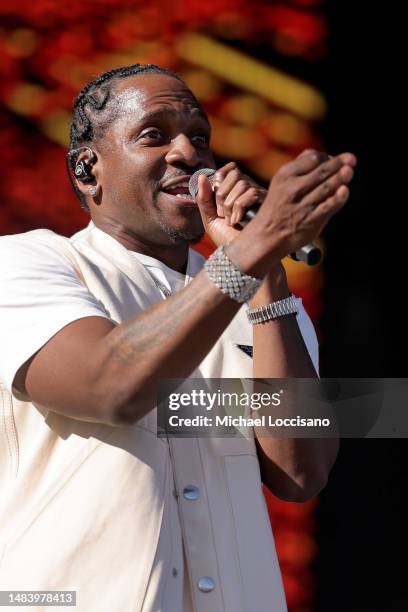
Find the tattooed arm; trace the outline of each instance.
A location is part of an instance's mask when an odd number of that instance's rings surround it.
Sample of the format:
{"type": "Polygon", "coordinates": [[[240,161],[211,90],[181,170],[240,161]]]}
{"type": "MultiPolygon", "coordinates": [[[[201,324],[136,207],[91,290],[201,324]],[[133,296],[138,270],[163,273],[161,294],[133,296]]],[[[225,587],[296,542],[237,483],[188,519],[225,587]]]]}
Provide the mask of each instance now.
{"type": "Polygon", "coordinates": [[[28,399],[59,413],[81,420],[100,422],[112,425],[122,425],[137,421],[154,407],[155,383],[158,379],[168,377],[187,377],[204,358],[237,311],[240,305],[221,293],[202,271],[185,289],[115,327],[109,320],[101,317],[90,317],[77,320],[66,326],[57,334],[19,370],[13,385],[28,399]]]}

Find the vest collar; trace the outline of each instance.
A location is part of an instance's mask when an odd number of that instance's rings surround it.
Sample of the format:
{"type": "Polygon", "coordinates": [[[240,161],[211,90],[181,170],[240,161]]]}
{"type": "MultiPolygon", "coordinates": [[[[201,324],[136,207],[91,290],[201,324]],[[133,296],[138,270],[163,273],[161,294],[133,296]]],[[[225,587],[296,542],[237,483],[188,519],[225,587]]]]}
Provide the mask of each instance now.
{"type": "MultiPolygon", "coordinates": [[[[142,264],[119,241],[97,227],[91,220],[86,228],[76,234],[71,238],[74,242],[77,240],[84,241],[99,252],[124,273],[146,293],[146,295],[152,294],[152,286],[154,290],[162,299],[161,293],[154,282],[150,274],[142,264]]],[[[189,248],[189,253],[185,284],[187,285],[198,273],[201,269],[205,259],[198,253],[189,248]]],[[[157,302],[157,299],[152,299],[152,303],[157,302]]]]}

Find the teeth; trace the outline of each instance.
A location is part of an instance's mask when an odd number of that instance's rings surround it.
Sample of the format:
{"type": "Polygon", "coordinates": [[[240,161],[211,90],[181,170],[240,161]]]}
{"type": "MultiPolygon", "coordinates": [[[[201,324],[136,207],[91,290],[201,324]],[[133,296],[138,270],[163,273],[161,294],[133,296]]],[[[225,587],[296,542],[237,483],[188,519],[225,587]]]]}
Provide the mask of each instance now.
{"type": "Polygon", "coordinates": [[[181,183],[177,183],[177,187],[183,187],[188,188],[188,184],[190,184],[186,181],[185,181],[181,183]]]}
{"type": "Polygon", "coordinates": [[[189,182],[187,181],[183,181],[185,182],[178,183],[171,188],[176,188],[183,187],[187,189],[189,188],[189,182]]]}
{"type": "Polygon", "coordinates": [[[191,198],[190,194],[183,194],[180,193],[176,194],[176,197],[187,199],[191,199],[191,198]]]}

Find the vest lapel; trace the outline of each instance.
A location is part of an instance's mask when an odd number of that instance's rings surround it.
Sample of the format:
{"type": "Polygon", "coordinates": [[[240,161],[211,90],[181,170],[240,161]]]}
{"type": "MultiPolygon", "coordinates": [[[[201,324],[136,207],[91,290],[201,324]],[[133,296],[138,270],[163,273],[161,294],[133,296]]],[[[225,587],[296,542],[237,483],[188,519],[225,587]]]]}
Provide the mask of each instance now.
{"type": "Polygon", "coordinates": [[[157,303],[162,297],[161,293],[151,277],[144,267],[131,252],[127,249],[114,238],[97,228],[91,220],[82,237],[92,249],[96,250],[114,266],[126,275],[134,284],[140,288],[150,305],[157,303]]]}

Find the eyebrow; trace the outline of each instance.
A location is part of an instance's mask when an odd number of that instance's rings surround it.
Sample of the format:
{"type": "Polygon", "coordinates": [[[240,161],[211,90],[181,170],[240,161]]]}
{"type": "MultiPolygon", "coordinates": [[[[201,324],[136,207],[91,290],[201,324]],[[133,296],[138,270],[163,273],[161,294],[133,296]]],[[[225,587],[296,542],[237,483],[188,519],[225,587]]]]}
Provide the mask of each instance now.
{"type": "MultiPolygon", "coordinates": [[[[168,119],[177,117],[179,114],[176,110],[172,109],[162,109],[155,111],[149,112],[143,115],[137,123],[140,125],[155,119],[164,118],[168,118],[168,119]]],[[[197,108],[192,111],[191,116],[193,118],[202,118],[210,127],[210,123],[206,114],[201,110],[201,109],[197,108]]]]}

